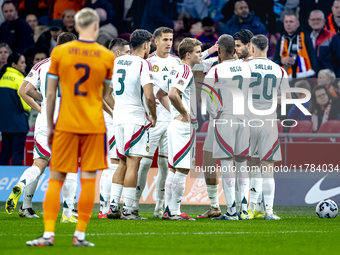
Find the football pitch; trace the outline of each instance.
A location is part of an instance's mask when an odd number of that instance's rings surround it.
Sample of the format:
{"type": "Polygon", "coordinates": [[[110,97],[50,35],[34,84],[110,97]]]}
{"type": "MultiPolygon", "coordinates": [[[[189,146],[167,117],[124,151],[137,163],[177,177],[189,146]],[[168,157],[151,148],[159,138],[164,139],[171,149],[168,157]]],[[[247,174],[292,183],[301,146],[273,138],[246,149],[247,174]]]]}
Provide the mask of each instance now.
{"type": "MultiPolygon", "coordinates": [[[[75,224],[60,223],[61,210],[57,220],[54,247],[27,247],[25,242],[34,239],[43,233],[42,207],[40,202],[33,205],[40,219],[19,218],[18,213],[19,203],[13,215],[7,215],[5,210],[0,210],[0,254],[99,254],[136,254],[173,254],[252,254],[256,255],[267,254],[319,254],[338,253],[340,249],[340,218],[330,219],[318,219],[315,213],[315,207],[288,207],[276,206],[273,211],[283,218],[279,221],[268,221],[261,219],[245,221],[214,221],[210,219],[198,219],[194,221],[168,221],[152,218],[154,205],[141,205],[140,215],[149,219],[142,221],[133,221],[97,219],[99,205],[95,206],[90,223],[87,228],[87,240],[94,243],[96,247],[72,247],[72,239],[75,228],[75,224]]],[[[195,218],[209,208],[208,206],[191,206],[182,205],[180,210],[195,218]]],[[[221,210],[225,214],[226,207],[222,205],[221,210]]],[[[4,209],[3,201],[0,205],[4,209]]]]}

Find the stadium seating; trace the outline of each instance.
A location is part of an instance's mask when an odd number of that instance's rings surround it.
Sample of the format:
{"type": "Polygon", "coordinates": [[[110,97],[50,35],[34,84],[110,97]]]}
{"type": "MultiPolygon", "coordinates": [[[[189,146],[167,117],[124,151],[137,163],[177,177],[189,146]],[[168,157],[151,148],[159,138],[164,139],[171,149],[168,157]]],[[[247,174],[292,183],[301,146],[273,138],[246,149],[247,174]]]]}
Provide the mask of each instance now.
{"type": "MultiPolygon", "coordinates": [[[[340,133],[340,120],[330,120],[321,125],[317,133],[340,133]]],[[[337,139],[331,138],[315,138],[310,140],[310,141],[327,142],[336,142],[334,141],[340,142],[340,140],[338,137],[337,139]]]]}
{"type": "Polygon", "coordinates": [[[284,131],[284,127],[282,125],[280,120],[277,120],[278,131],[279,133],[283,133],[284,131]]]}
{"type": "MultiPolygon", "coordinates": [[[[289,133],[312,133],[313,129],[313,123],[309,120],[301,120],[303,121],[299,121],[296,126],[290,128],[289,133]]],[[[311,138],[292,138],[293,141],[307,141],[311,138]]]]}

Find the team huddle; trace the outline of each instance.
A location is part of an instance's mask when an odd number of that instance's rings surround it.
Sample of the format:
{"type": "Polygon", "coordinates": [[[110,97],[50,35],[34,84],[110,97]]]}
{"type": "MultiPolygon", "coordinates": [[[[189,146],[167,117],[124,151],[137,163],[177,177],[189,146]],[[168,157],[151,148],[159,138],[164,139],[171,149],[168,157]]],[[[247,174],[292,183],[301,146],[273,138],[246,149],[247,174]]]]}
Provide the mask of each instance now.
{"type": "Polygon", "coordinates": [[[55,226],[59,208],[60,190],[63,196],[63,212],[61,223],[77,223],[73,241],[73,246],[95,246],[85,239],[85,229],[90,219],[95,197],[95,174],[97,170],[103,170],[100,182],[100,210],[98,218],[137,220],[148,220],[139,215],[139,201],[146,184],[146,177],[158,147],[158,174],[156,182],[156,204],[153,216],[167,220],[195,220],[180,210],[181,200],[185,190],[186,179],[191,169],[195,169],[196,132],[198,127],[197,119],[196,88],[193,71],[206,73],[203,85],[215,96],[207,99],[207,107],[210,117],[208,130],[203,150],[203,166],[215,166],[219,158],[223,169],[230,169],[222,172],[222,185],[227,205],[227,212],[222,216],[218,200],[219,177],[213,172],[205,173],[208,194],[212,207],[197,218],[211,218],[215,220],[249,220],[254,218],[281,219],[273,213],[275,185],[273,172],[261,173],[261,166],[269,166],[282,159],[276,122],[252,127],[245,125],[226,125],[225,123],[240,123],[256,118],[258,123],[267,118],[276,119],[276,112],[269,116],[256,116],[245,107],[245,115],[234,115],[233,95],[236,89],[248,100],[248,91],[252,88],[253,107],[258,110],[270,109],[275,95],[273,88],[277,89],[279,99],[282,88],[289,87],[287,74],[284,69],[267,59],[268,39],[262,35],[253,35],[249,30],[242,30],[234,35],[221,35],[216,45],[202,53],[200,41],[187,37],[178,45],[179,58],[170,54],[174,30],[164,27],[156,29],[153,35],[145,30],[136,30],[131,34],[130,42],[118,38],[111,41],[108,49],[94,42],[98,34],[98,15],[92,9],[84,8],[75,17],[79,40],[71,33],[62,33],[58,38],[58,43],[51,56],[35,65],[25,79],[20,90],[30,97],[26,102],[39,112],[35,129],[34,163],[23,174],[6,202],[6,212],[12,214],[23,191],[25,200],[19,211],[21,217],[38,218],[32,207],[32,198],[40,177],[51,159],[49,184],[43,205],[45,231],[41,237],[26,243],[30,246],[53,246],[55,226]],[[80,178],[82,189],[78,204],[78,212],[74,210],[75,196],[77,188],[77,174],[79,164],[81,168],[80,178]],[[248,155],[252,158],[249,164],[259,167],[249,173],[240,170],[246,168],[248,155]],[[156,51],[149,56],[151,40],[156,44],[156,51]],[[124,192],[122,212],[118,207],[124,192]],[[218,50],[218,57],[206,58],[218,50]],[[42,101],[40,107],[34,100],[42,101]],[[235,164],[236,174],[231,170],[235,164]],[[130,55],[130,44],[133,50],[130,55]]]}

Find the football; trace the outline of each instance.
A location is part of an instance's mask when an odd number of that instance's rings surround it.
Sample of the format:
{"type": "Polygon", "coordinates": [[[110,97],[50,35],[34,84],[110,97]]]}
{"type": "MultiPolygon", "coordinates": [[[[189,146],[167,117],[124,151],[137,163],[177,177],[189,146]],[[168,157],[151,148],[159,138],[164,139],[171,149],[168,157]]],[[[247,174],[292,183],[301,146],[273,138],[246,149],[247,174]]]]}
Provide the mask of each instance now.
{"type": "Polygon", "coordinates": [[[316,214],[317,214],[319,218],[334,218],[337,216],[338,212],[338,207],[336,203],[332,200],[328,199],[324,199],[317,204],[316,209],[316,214]]]}

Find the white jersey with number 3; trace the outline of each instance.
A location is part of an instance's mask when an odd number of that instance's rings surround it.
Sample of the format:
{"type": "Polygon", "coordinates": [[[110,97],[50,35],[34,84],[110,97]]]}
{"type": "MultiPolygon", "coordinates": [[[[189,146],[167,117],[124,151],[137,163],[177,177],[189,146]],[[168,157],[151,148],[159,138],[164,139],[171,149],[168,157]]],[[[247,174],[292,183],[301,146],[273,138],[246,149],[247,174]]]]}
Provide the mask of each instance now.
{"type": "MultiPolygon", "coordinates": [[[[271,108],[273,103],[273,88],[277,88],[277,94],[280,95],[282,88],[289,88],[289,83],[287,74],[285,70],[277,64],[266,58],[253,58],[245,61],[249,66],[252,73],[252,77],[251,81],[250,86],[253,90],[252,95],[252,104],[256,110],[267,110],[271,108]]],[[[262,116],[262,118],[265,118],[271,117],[276,118],[276,112],[269,116],[262,116]]],[[[259,115],[251,114],[255,118],[261,118],[259,115]]]]}
{"type": "MultiPolygon", "coordinates": [[[[24,80],[32,84],[36,89],[40,91],[43,99],[41,105],[41,113],[39,125],[42,127],[47,128],[47,111],[46,104],[47,82],[47,74],[49,70],[51,63],[50,57],[41,61],[34,66],[24,80]]],[[[55,104],[54,115],[54,122],[55,124],[58,117],[60,105],[60,101],[61,95],[59,87],[58,87],[57,91],[57,95],[55,104]]]]}
{"type": "Polygon", "coordinates": [[[115,92],[115,104],[113,114],[113,120],[114,126],[125,123],[136,124],[143,126],[146,124],[146,120],[145,109],[142,100],[143,87],[148,84],[153,84],[152,68],[150,63],[148,61],[137,55],[125,55],[115,59],[112,81],[112,85],[115,92]]]}

